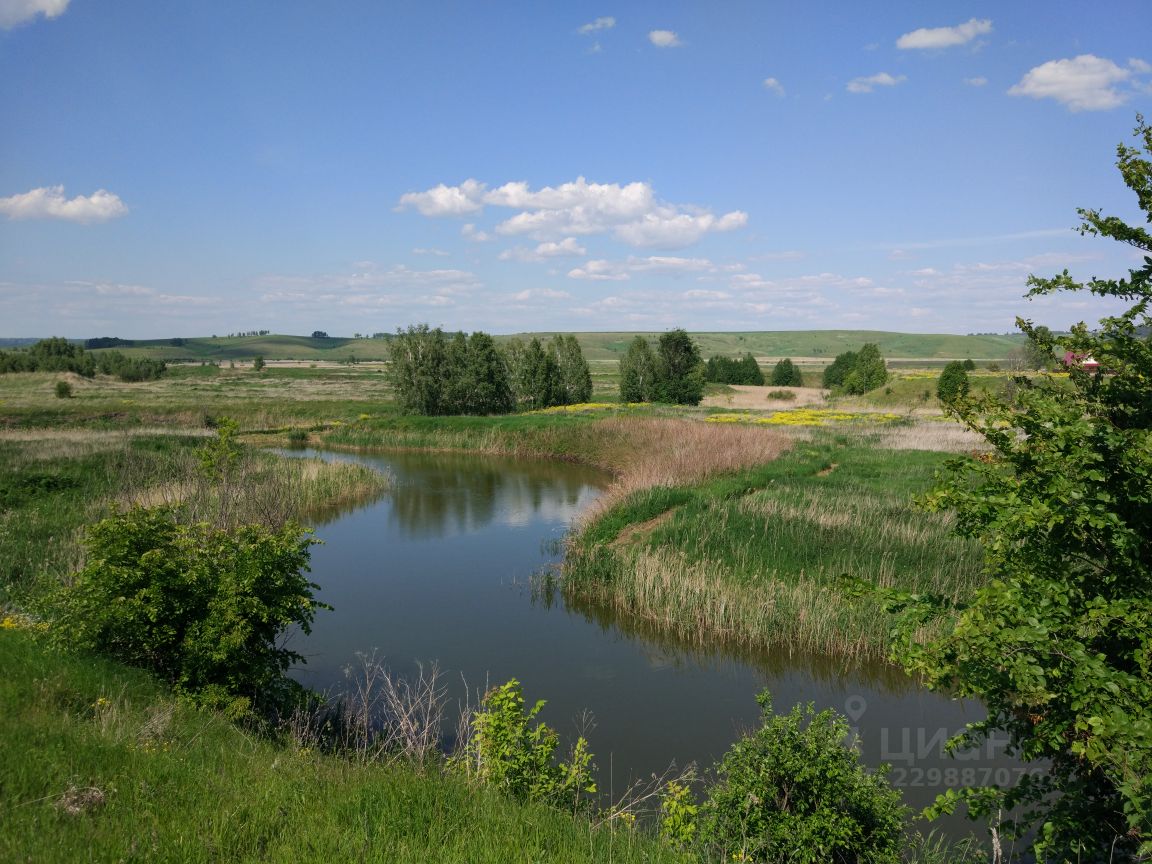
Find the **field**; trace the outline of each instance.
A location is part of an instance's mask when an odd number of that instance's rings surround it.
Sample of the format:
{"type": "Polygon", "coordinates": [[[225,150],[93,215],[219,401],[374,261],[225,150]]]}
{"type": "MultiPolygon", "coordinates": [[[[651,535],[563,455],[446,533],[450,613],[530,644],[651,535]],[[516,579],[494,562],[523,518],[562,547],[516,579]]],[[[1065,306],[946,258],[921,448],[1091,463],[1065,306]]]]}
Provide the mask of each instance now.
{"type": "MultiPolygon", "coordinates": [[[[868,341],[878,344],[883,355],[895,361],[941,361],[970,358],[979,361],[1001,361],[1025,343],[1019,334],[996,335],[915,334],[880,331],[814,330],[810,331],[712,332],[691,333],[704,355],[738,356],[750,352],[765,362],[790,357],[809,365],[823,365],[845,350],[855,350],[868,341]]],[[[220,336],[141,340],[114,348],[127,354],[174,361],[250,362],[256,355],[268,360],[296,360],[341,363],[387,360],[388,338],[313,337],[271,334],[264,336],[220,336]]],[[[590,364],[616,362],[636,335],[641,335],[653,342],[661,335],[657,332],[587,332],[575,334],[590,364]]],[[[555,332],[496,335],[498,344],[513,338],[550,340],[555,332]]]]}

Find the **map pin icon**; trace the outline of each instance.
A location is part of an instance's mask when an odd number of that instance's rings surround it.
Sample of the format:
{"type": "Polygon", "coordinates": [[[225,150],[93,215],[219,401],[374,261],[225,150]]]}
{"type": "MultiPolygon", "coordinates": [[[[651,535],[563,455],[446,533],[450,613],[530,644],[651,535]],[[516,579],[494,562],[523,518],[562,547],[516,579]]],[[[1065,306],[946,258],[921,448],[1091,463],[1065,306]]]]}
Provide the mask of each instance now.
{"type": "Polygon", "coordinates": [[[853,724],[861,717],[866,710],[867,706],[867,702],[862,696],[856,695],[852,695],[845,700],[845,712],[853,724]]]}

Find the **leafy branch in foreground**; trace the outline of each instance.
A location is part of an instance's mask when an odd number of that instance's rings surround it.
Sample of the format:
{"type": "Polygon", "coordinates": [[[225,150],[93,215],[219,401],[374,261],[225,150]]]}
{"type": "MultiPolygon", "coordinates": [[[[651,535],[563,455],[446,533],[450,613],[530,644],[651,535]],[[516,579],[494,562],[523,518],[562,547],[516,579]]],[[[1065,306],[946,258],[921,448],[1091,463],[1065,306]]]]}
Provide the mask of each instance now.
{"type": "MultiPolygon", "coordinates": [[[[930,509],[956,511],[959,533],[983,541],[989,579],[947,635],[925,646],[911,638],[920,614],[912,607],[904,620],[905,645],[897,656],[932,688],[983,700],[988,719],[970,725],[954,745],[975,746],[995,733],[1007,733],[1011,750],[1025,760],[1044,760],[1049,770],[1009,788],[965,789],[942,796],[934,809],[947,812],[963,801],[975,817],[1011,812],[1016,835],[1033,830],[1035,855],[1043,861],[1136,861],[1152,854],[1152,349],[1148,334],[1152,281],[1152,257],[1144,256],[1144,266],[1130,271],[1128,279],[1074,281],[1067,271],[1051,279],[1030,277],[1030,296],[1082,290],[1132,303],[1125,313],[1103,319],[1095,331],[1080,323],[1064,338],[1022,320],[1017,322],[1039,352],[1064,349],[1069,380],[1019,378],[1012,397],[959,398],[946,405],[966,426],[982,434],[993,449],[987,456],[953,462],[950,473],[925,502],[930,509]]],[[[1149,232],[1093,210],[1081,210],[1081,233],[1109,237],[1152,254],[1149,232]]],[[[1152,165],[1139,149],[1120,146],[1117,167],[1152,222],[1152,165]]],[[[1152,129],[1139,117],[1136,131],[1144,154],[1152,155],[1152,129]]]]}

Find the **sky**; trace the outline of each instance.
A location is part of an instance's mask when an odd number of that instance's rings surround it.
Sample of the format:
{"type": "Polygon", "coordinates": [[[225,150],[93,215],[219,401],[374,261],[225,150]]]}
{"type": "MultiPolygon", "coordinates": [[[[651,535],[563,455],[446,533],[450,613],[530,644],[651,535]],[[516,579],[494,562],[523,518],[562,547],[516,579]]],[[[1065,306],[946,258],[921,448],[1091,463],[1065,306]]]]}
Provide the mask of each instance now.
{"type": "Polygon", "coordinates": [[[416,323],[497,333],[529,331],[869,329],[956,333],[1012,331],[1017,314],[1059,329],[1115,309],[1081,293],[1026,301],[1027,275],[1119,276],[1140,263],[1134,249],[1077,233],[1077,207],[1096,208],[1134,222],[1143,216],[1115,168],[1116,145],[1130,143],[1138,112],[1152,114],[1152,2],[1144,0],[1016,2],[737,2],[469,2],[465,0],[264,0],[158,3],[153,0],[0,0],[0,336],[161,338],[244,332],[370,334],[416,323]]]}

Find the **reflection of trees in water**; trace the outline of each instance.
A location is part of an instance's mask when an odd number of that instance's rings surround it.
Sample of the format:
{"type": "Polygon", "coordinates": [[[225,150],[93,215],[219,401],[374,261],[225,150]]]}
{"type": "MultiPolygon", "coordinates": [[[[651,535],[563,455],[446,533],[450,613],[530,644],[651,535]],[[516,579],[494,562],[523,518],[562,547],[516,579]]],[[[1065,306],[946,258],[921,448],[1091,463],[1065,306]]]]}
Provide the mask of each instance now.
{"type": "Polygon", "coordinates": [[[653,663],[678,669],[713,665],[716,669],[733,662],[748,666],[770,679],[789,673],[799,673],[821,683],[850,685],[854,682],[862,681],[885,694],[897,696],[911,694],[919,690],[917,683],[895,666],[876,661],[864,662],[806,652],[790,651],[786,645],[770,649],[755,649],[732,639],[702,634],[696,639],[685,638],[660,627],[657,623],[630,616],[582,597],[563,592],[551,574],[541,574],[533,594],[535,601],[549,608],[562,602],[565,610],[595,624],[606,634],[621,633],[635,640],[653,663]]]}
{"type": "Polygon", "coordinates": [[[459,531],[472,531],[490,524],[498,517],[511,524],[526,521],[548,509],[573,512],[585,490],[602,486],[606,476],[588,467],[553,461],[502,459],[451,454],[389,454],[388,461],[396,480],[392,493],[391,516],[407,536],[418,538],[443,537],[459,531]]]}

